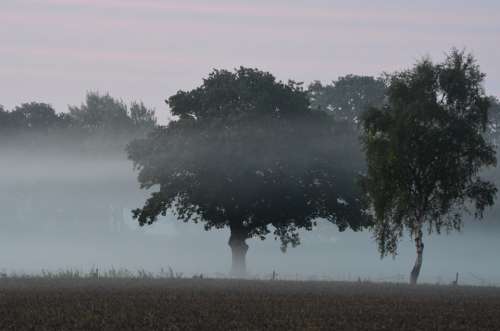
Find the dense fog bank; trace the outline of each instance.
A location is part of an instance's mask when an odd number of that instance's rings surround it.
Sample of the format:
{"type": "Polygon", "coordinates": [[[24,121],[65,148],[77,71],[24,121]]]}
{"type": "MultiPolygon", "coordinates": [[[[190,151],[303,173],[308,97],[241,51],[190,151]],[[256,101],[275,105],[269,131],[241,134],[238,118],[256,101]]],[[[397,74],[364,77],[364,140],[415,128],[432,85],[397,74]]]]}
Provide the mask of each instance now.
{"type": "MultiPolygon", "coordinates": [[[[71,151],[22,153],[20,149],[3,149],[0,167],[0,221],[2,228],[0,236],[0,269],[5,272],[36,273],[42,270],[77,269],[86,271],[98,265],[101,269],[124,268],[134,271],[145,269],[154,272],[170,267],[187,275],[198,273],[214,276],[227,274],[230,267],[229,230],[204,231],[201,224],[188,224],[177,221],[171,214],[153,225],[140,228],[131,216],[131,210],[143,203],[147,193],[139,189],[131,163],[119,154],[99,158],[87,156],[71,151]]],[[[340,232],[331,224],[322,221],[312,232],[301,231],[301,246],[290,248],[284,255],[280,250],[280,243],[270,236],[264,241],[253,239],[249,241],[248,265],[250,274],[267,277],[275,270],[282,278],[317,279],[325,278],[348,280],[367,279],[381,281],[406,281],[408,269],[414,258],[413,244],[408,240],[403,243],[398,257],[380,260],[375,244],[368,231],[356,233],[351,231],[340,232]]],[[[500,283],[500,265],[498,259],[500,227],[496,218],[498,208],[494,207],[482,222],[466,222],[463,232],[446,235],[432,235],[426,242],[426,264],[421,275],[424,282],[451,282],[456,272],[460,272],[460,281],[475,284],[500,283]]]]}

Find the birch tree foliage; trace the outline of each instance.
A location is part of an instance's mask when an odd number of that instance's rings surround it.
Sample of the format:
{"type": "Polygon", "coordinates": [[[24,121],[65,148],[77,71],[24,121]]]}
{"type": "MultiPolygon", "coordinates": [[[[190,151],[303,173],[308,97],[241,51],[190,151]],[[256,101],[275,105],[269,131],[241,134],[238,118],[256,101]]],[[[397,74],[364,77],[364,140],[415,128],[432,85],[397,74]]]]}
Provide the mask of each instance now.
{"type": "Polygon", "coordinates": [[[392,74],[388,78],[388,101],[384,106],[370,109],[363,117],[363,142],[367,160],[367,174],[363,182],[375,215],[374,233],[382,255],[396,254],[398,242],[406,230],[413,236],[423,229],[429,233],[461,229],[463,216],[468,215],[478,219],[482,218],[485,208],[493,205],[497,190],[494,184],[479,177],[481,168],[496,165],[496,155],[494,147],[484,135],[488,122],[488,110],[490,102],[484,91],[482,84],[485,76],[472,55],[453,48],[442,63],[434,63],[429,59],[423,59],[410,69],[392,74]]]}

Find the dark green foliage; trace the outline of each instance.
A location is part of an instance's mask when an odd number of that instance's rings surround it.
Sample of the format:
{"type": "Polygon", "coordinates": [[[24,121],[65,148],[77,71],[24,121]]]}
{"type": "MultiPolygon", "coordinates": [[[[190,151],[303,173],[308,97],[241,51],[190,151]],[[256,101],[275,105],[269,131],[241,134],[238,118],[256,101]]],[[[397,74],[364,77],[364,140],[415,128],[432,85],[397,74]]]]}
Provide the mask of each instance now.
{"type": "Polygon", "coordinates": [[[134,138],[144,136],[156,126],[155,110],[147,108],[142,102],[133,102],[129,107],[121,101],[113,98],[109,94],[101,95],[95,92],[89,92],[86,97],[86,101],[79,107],[70,107],[70,112],[57,114],[50,104],[34,102],[22,104],[10,112],[0,107],[0,136],[5,137],[16,137],[16,139],[3,139],[2,143],[22,144],[27,143],[33,147],[66,145],[71,144],[75,147],[79,145],[87,149],[103,149],[112,150],[122,153],[125,145],[134,138]]]}
{"type": "Polygon", "coordinates": [[[488,128],[487,132],[488,136],[494,144],[498,146],[500,134],[500,102],[495,96],[490,96],[489,100],[490,106],[488,116],[488,128]]]}
{"type": "Polygon", "coordinates": [[[156,124],[156,119],[153,110],[146,108],[142,102],[140,103],[135,102],[131,104],[130,110],[124,102],[116,99],[107,94],[102,95],[96,92],[89,92],[86,97],[86,101],[79,107],[74,106],[69,108],[71,118],[76,125],[90,133],[120,134],[129,133],[132,131],[152,129],[156,124]]]}
{"type": "Polygon", "coordinates": [[[87,93],[85,104],[84,102],[80,107],[73,106],[69,108],[71,116],[77,124],[79,126],[90,132],[102,131],[113,132],[128,131],[131,127],[131,121],[127,113],[127,107],[123,102],[113,98],[107,94],[102,96],[99,93],[87,93]]]}
{"type": "Polygon", "coordinates": [[[11,121],[10,114],[8,111],[7,112],[1,104],[0,106],[0,133],[5,131],[9,129],[11,125],[11,121]]]}
{"type": "Polygon", "coordinates": [[[32,102],[33,103],[25,103],[15,108],[11,113],[11,117],[15,126],[21,129],[27,129],[35,131],[46,131],[55,128],[59,120],[59,117],[54,110],[49,104],[32,102]]]}
{"type": "Polygon", "coordinates": [[[366,151],[368,171],[364,184],[372,204],[376,218],[375,233],[381,254],[395,253],[398,241],[406,228],[412,236],[418,236],[425,227],[428,231],[457,230],[461,228],[463,212],[481,218],[486,207],[493,205],[497,188],[491,183],[479,178],[479,171],[486,166],[494,166],[496,162],[494,147],[486,140],[484,134],[488,121],[489,101],[482,87],[484,76],[473,57],[454,49],[441,64],[435,64],[426,58],[412,68],[389,76],[388,102],[385,106],[372,108],[364,117],[364,144],[366,151]]]}
{"type": "Polygon", "coordinates": [[[150,224],[172,208],[183,221],[203,221],[206,229],[230,227],[232,232],[240,233],[243,239],[258,236],[262,238],[270,232],[269,226],[273,226],[284,247],[298,244],[298,229],[311,229],[318,218],[324,218],[338,225],[341,230],[350,227],[358,229],[367,224],[363,203],[360,199],[355,184],[356,174],[343,162],[339,147],[336,143],[332,118],[323,112],[310,109],[307,93],[296,82],[280,83],[269,73],[241,67],[234,72],[214,70],[199,88],[187,92],[181,91],[168,99],[172,112],[178,119],[157,130],[147,138],[134,141],[128,148],[129,156],[140,170],[139,180],[143,188],[158,188],[140,209],[133,213],[141,225],[150,224]]]}
{"type": "Polygon", "coordinates": [[[376,78],[369,76],[348,75],[340,77],[329,84],[324,85],[320,82],[316,81],[309,85],[308,92],[312,108],[323,111],[332,116],[335,122],[336,136],[336,143],[342,150],[342,157],[346,166],[359,173],[366,173],[366,168],[365,155],[364,155],[359,137],[360,133],[360,119],[363,113],[371,107],[377,107],[382,105],[385,97],[386,85],[385,81],[381,78],[376,78]]]}
{"type": "Polygon", "coordinates": [[[311,84],[308,89],[311,101],[311,106],[315,109],[323,110],[333,115],[337,122],[342,123],[348,127],[357,129],[361,114],[369,108],[373,106],[377,107],[381,106],[384,100],[386,85],[383,79],[366,76],[349,75],[338,78],[330,84],[323,85],[318,80],[311,84]]]}
{"type": "Polygon", "coordinates": [[[25,103],[16,107],[13,111],[9,112],[0,107],[0,133],[4,134],[23,133],[27,132],[32,133],[48,133],[61,127],[64,123],[63,116],[57,114],[50,104],[43,103],[32,102],[30,103],[25,103]]]}
{"type": "Polygon", "coordinates": [[[70,129],[74,131],[83,131],[89,134],[104,133],[109,135],[124,134],[131,135],[142,132],[143,133],[153,129],[157,124],[154,110],[146,107],[142,102],[132,102],[129,107],[123,102],[112,97],[108,94],[101,95],[96,92],[89,92],[86,96],[86,101],[80,107],[70,106],[69,113],[56,113],[52,106],[46,103],[33,102],[20,105],[10,112],[0,106],[0,129],[14,131],[18,133],[39,131],[44,132],[61,129],[70,129]]]}
{"type": "Polygon", "coordinates": [[[146,107],[142,102],[132,102],[132,103],[129,109],[129,116],[131,120],[133,126],[139,130],[146,131],[152,130],[157,124],[157,120],[156,118],[155,111],[146,107]]]}

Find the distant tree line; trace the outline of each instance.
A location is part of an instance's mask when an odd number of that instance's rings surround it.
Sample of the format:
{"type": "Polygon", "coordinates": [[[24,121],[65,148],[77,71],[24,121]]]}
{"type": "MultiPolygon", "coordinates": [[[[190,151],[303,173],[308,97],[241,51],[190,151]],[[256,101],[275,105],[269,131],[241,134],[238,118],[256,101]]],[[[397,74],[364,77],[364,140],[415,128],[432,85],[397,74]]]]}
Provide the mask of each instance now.
{"type": "Polygon", "coordinates": [[[157,121],[154,109],[147,107],[141,102],[132,102],[129,106],[120,100],[114,98],[107,94],[102,94],[95,92],[88,92],[84,103],[79,106],[70,106],[68,112],[56,113],[55,109],[48,103],[36,102],[24,103],[11,110],[7,110],[0,105],[0,137],[3,137],[1,144],[9,143],[19,145],[24,142],[28,142],[37,144],[50,142],[50,144],[87,144],[93,148],[104,147],[119,147],[122,152],[126,144],[132,139],[146,134],[157,126],[157,121]],[[5,139],[8,137],[15,137],[16,139],[5,139]]]}
{"type": "Polygon", "coordinates": [[[143,198],[142,192],[135,189],[134,177],[130,173],[131,167],[126,162],[125,146],[133,139],[144,136],[158,125],[154,110],[140,102],[125,103],[107,94],[89,92],[81,105],[69,107],[69,112],[57,112],[50,104],[38,102],[24,103],[10,110],[0,107],[0,157],[4,163],[0,165],[3,171],[1,175],[0,206],[1,210],[0,221],[4,230],[34,232],[49,229],[53,232],[71,229],[78,232],[99,230],[104,234],[124,227],[124,211],[133,207],[136,202],[143,198]],[[16,163],[23,171],[16,169],[16,163]]]}
{"type": "MultiPolygon", "coordinates": [[[[68,106],[68,112],[57,112],[51,104],[42,102],[32,102],[24,103],[9,110],[0,104],[0,137],[13,136],[19,137],[28,136],[47,137],[61,135],[78,138],[80,142],[92,138],[102,144],[103,140],[122,139],[122,145],[127,143],[132,139],[146,134],[159,126],[154,109],[145,105],[142,101],[135,101],[128,105],[122,101],[107,94],[101,94],[97,92],[88,92],[84,103],[79,106],[68,106]]],[[[364,162],[365,157],[361,149],[359,136],[362,129],[361,124],[361,115],[371,107],[380,107],[386,98],[387,84],[387,77],[358,76],[350,74],[326,84],[319,81],[315,81],[309,85],[305,91],[309,99],[310,108],[324,112],[333,118],[338,136],[345,139],[346,152],[350,151],[352,157],[362,158],[356,162],[360,167],[364,162]]],[[[486,134],[490,140],[497,144],[500,136],[500,102],[496,96],[489,96],[490,107],[486,134]]]]}

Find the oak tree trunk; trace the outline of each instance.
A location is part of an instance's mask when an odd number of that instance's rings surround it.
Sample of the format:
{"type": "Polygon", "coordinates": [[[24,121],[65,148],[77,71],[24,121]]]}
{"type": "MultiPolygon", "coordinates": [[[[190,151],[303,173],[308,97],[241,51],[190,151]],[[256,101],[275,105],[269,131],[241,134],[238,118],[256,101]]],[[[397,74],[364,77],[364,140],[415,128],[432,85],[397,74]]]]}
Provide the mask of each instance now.
{"type": "Polygon", "coordinates": [[[422,239],[423,241],[423,234],[421,230],[418,230],[418,231],[415,237],[415,241],[417,256],[414,267],[413,268],[410,275],[410,284],[412,285],[416,285],[420,272],[423,260],[423,255],[424,245],[422,239]]]}
{"type": "Polygon", "coordinates": [[[246,275],[246,254],[249,246],[245,242],[247,238],[246,234],[242,231],[238,231],[237,229],[231,229],[231,233],[230,238],[228,243],[231,249],[232,253],[232,261],[231,276],[238,278],[244,278],[246,275]]]}

